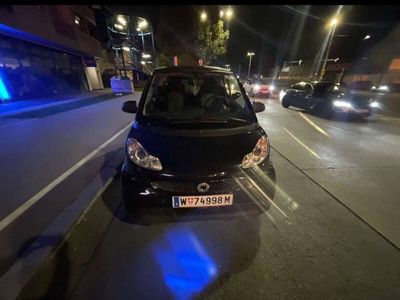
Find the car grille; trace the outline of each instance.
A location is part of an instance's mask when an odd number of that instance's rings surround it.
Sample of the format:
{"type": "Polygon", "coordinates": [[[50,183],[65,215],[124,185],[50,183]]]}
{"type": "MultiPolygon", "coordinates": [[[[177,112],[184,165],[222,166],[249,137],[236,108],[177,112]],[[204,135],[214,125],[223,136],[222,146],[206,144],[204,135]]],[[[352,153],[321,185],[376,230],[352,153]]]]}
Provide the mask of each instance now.
{"type": "MultiPolygon", "coordinates": [[[[197,189],[198,184],[202,183],[202,181],[197,182],[189,181],[155,181],[151,182],[151,186],[157,190],[161,190],[171,192],[176,192],[185,194],[194,193],[199,193],[197,189]]],[[[231,192],[235,190],[240,188],[235,179],[234,178],[225,179],[208,181],[207,182],[210,186],[209,190],[205,193],[218,193],[231,192]]],[[[244,178],[236,178],[242,183],[244,183],[246,179],[244,178]]]]}
{"type": "Polygon", "coordinates": [[[353,97],[352,102],[353,107],[359,109],[368,109],[370,108],[369,103],[366,99],[359,98],[355,97],[353,97]]]}

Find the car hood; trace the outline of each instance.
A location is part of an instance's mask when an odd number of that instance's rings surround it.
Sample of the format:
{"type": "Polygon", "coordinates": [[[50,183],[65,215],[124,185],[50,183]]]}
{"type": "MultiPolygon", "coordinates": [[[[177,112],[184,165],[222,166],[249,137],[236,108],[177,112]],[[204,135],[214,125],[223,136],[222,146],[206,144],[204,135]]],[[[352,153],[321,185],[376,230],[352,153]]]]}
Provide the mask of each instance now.
{"type": "Polygon", "coordinates": [[[162,173],[174,175],[182,177],[201,176],[208,176],[212,174],[230,173],[238,169],[244,156],[252,151],[258,140],[264,133],[261,127],[257,123],[253,126],[231,129],[205,130],[194,130],[164,129],[155,127],[139,125],[135,122],[128,136],[138,140],[146,150],[150,154],[159,158],[163,167],[162,173]]]}

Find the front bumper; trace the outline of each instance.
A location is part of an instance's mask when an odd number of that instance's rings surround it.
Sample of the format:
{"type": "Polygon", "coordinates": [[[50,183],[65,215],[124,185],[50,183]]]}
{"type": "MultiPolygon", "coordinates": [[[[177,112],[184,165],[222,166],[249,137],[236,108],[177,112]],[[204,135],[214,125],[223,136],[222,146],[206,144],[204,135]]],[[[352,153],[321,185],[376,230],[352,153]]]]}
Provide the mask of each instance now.
{"type": "Polygon", "coordinates": [[[191,178],[165,177],[158,175],[153,175],[149,172],[138,174],[133,170],[131,162],[125,162],[122,168],[121,177],[123,202],[128,209],[140,207],[172,207],[172,196],[185,196],[208,195],[233,193],[233,206],[254,204],[268,209],[269,203],[267,198],[273,199],[275,191],[275,172],[272,165],[269,160],[255,168],[247,169],[218,176],[206,176],[191,178]],[[210,185],[210,189],[205,193],[199,193],[197,190],[197,185],[202,182],[206,182],[210,185]]]}
{"type": "Polygon", "coordinates": [[[347,108],[335,107],[334,106],[333,111],[336,114],[351,115],[358,116],[367,117],[371,116],[372,112],[372,109],[368,108],[359,109],[357,108],[347,108]]]}

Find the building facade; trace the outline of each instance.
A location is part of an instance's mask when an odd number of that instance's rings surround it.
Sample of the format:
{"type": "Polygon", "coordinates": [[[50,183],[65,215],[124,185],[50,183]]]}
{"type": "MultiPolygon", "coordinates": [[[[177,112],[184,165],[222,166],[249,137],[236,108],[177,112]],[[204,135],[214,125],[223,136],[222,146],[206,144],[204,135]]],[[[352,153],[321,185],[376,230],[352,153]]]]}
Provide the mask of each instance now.
{"type": "Polygon", "coordinates": [[[33,5],[0,6],[0,101],[8,101],[41,97],[46,97],[63,94],[103,88],[98,62],[102,59],[102,47],[97,38],[97,27],[93,11],[90,6],[85,5],[79,6],[71,6],[61,5],[55,6],[33,5]]]}

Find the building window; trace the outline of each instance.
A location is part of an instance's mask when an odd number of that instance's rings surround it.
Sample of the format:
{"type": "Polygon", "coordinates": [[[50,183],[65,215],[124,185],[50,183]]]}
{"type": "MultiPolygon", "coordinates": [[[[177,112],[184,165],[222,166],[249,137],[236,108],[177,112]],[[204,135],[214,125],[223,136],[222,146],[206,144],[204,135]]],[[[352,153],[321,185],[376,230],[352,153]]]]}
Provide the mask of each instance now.
{"type": "Polygon", "coordinates": [[[96,25],[89,21],[88,22],[89,35],[93,38],[97,40],[99,40],[98,32],[97,27],[96,25]]]}
{"type": "Polygon", "coordinates": [[[13,6],[11,5],[0,5],[0,8],[8,11],[9,12],[13,12],[13,6]]]}

